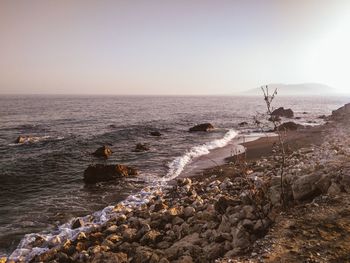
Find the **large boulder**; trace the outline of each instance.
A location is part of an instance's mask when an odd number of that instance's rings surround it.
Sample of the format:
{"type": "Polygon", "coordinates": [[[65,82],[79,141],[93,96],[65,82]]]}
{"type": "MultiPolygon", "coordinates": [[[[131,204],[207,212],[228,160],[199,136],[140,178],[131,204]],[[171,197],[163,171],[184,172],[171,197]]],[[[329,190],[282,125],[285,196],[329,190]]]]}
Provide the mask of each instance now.
{"type": "Polygon", "coordinates": [[[214,126],[210,123],[202,123],[204,124],[200,124],[193,127],[188,130],[191,132],[195,132],[202,131],[207,132],[214,129],[214,126]]]}
{"type": "Polygon", "coordinates": [[[322,179],[322,174],[316,173],[312,174],[302,176],[295,181],[293,182],[292,187],[293,196],[294,200],[300,201],[310,199],[322,193],[321,188],[320,190],[317,183],[322,179]]]}
{"type": "Polygon", "coordinates": [[[285,123],[284,123],[277,127],[278,132],[279,131],[283,131],[287,130],[294,131],[300,129],[298,128],[303,128],[303,126],[299,124],[297,124],[293,122],[287,122],[285,123]]]}
{"type": "Polygon", "coordinates": [[[350,114],[350,103],[349,103],[338,109],[332,112],[331,119],[336,120],[340,120],[349,118],[350,114]]]}
{"type": "Polygon", "coordinates": [[[118,179],[129,176],[133,175],[137,175],[138,173],[136,169],[123,165],[118,164],[116,165],[111,165],[98,164],[94,165],[90,165],[84,172],[84,182],[88,184],[91,184],[104,181],[108,181],[118,179]]]}
{"type": "Polygon", "coordinates": [[[271,113],[271,117],[273,116],[289,118],[293,118],[294,116],[294,112],[290,109],[285,109],[282,107],[279,108],[275,110],[271,113]]]}
{"type": "Polygon", "coordinates": [[[103,146],[99,148],[93,153],[94,156],[99,157],[108,158],[113,153],[111,149],[107,146],[103,146]]]}

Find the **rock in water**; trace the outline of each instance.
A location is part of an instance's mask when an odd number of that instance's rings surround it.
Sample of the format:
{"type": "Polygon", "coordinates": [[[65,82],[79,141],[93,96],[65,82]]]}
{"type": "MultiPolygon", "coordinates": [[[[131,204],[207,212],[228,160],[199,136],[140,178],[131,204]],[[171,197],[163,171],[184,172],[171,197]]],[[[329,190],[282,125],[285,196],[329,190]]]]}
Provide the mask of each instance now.
{"type": "Polygon", "coordinates": [[[148,151],[150,150],[150,146],[149,148],[148,144],[146,144],[138,143],[136,146],[134,151],[137,152],[141,152],[148,151]]]}
{"type": "Polygon", "coordinates": [[[293,118],[294,116],[294,112],[290,109],[285,109],[282,107],[279,108],[275,110],[271,113],[271,117],[274,116],[289,118],[293,118]]]}
{"type": "Polygon", "coordinates": [[[202,123],[204,124],[200,124],[193,127],[189,129],[190,132],[194,132],[201,131],[207,132],[214,129],[214,126],[212,124],[208,123],[202,123]]]}
{"type": "Polygon", "coordinates": [[[34,142],[34,138],[30,136],[18,136],[14,143],[21,144],[28,142],[34,142]]]}
{"type": "Polygon", "coordinates": [[[113,153],[111,149],[107,146],[103,146],[99,148],[92,154],[97,157],[101,157],[108,158],[113,153]]]}
{"type": "Polygon", "coordinates": [[[150,132],[151,137],[152,136],[154,136],[158,137],[162,135],[159,131],[154,131],[150,132]]]}
{"type": "Polygon", "coordinates": [[[91,184],[104,181],[108,181],[118,179],[132,175],[137,175],[138,173],[136,169],[123,165],[118,164],[116,165],[111,165],[97,164],[95,165],[90,165],[84,172],[84,182],[88,184],[91,184]]]}
{"type": "Polygon", "coordinates": [[[248,125],[248,123],[244,121],[244,122],[239,123],[239,127],[243,127],[248,125]]]}
{"type": "Polygon", "coordinates": [[[281,131],[288,130],[294,131],[300,128],[301,128],[305,127],[299,124],[297,124],[293,122],[287,122],[285,123],[284,123],[277,127],[277,130],[281,131]]]}

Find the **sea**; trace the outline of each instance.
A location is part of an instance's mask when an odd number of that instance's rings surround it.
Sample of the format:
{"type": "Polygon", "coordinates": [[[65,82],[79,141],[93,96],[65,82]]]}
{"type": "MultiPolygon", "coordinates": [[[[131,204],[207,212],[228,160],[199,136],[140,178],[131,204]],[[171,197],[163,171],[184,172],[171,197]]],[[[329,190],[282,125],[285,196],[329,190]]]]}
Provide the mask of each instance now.
{"type": "MultiPolygon", "coordinates": [[[[113,206],[119,202],[140,201],[148,195],[142,193],[143,189],[157,185],[163,185],[184,173],[190,166],[192,172],[198,172],[201,167],[195,167],[196,160],[214,150],[225,146],[238,144],[238,137],[245,135],[254,135],[260,132],[255,123],[255,118],[264,118],[266,107],[262,96],[71,96],[49,96],[29,95],[25,96],[3,95],[0,99],[0,256],[10,256],[14,259],[30,254],[32,256],[41,251],[28,245],[35,236],[40,235],[47,238],[69,232],[71,237],[70,222],[77,217],[95,216],[94,224],[101,224],[107,220],[113,206]],[[117,181],[87,185],[83,181],[84,170],[90,165],[96,163],[129,165],[138,169],[141,175],[117,181]],[[114,152],[108,160],[101,160],[91,155],[101,145],[108,145],[114,152]],[[212,132],[187,132],[193,125],[210,122],[216,127],[212,132]],[[144,152],[134,152],[137,143],[147,143],[151,150],[144,152]],[[33,136],[33,141],[20,144],[15,143],[17,136],[33,136]],[[149,135],[153,131],[159,131],[163,136],[157,137],[149,135]],[[238,125],[243,122],[248,122],[245,126],[238,125]]],[[[275,108],[282,106],[293,110],[297,118],[293,121],[306,125],[318,125],[324,122],[319,116],[328,114],[350,101],[349,97],[278,97],[272,102],[275,108]]]]}

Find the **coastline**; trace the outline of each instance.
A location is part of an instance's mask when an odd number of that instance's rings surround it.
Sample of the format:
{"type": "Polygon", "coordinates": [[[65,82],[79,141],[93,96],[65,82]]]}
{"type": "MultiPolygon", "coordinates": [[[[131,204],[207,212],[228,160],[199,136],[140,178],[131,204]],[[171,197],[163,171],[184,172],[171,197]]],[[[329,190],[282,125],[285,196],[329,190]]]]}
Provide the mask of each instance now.
{"type": "MultiPolygon", "coordinates": [[[[261,233],[265,233],[275,221],[275,208],[268,209],[263,218],[258,218],[259,211],[248,200],[244,200],[244,195],[247,187],[246,182],[238,182],[235,178],[242,178],[232,165],[233,158],[226,158],[227,163],[219,166],[211,167],[189,179],[179,177],[171,187],[151,198],[149,203],[143,204],[135,210],[118,205],[113,209],[119,213],[104,224],[91,232],[80,233],[75,240],[63,242],[58,249],[52,249],[34,258],[32,262],[52,260],[60,256],[67,260],[71,258],[84,262],[100,262],[101,258],[105,262],[115,262],[116,258],[121,262],[167,262],[177,260],[177,262],[190,262],[183,259],[196,260],[197,247],[191,252],[180,254],[179,245],[190,245],[197,244],[200,240],[208,252],[201,258],[202,262],[208,262],[221,257],[234,257],[249,252],[261,233]],[[198,223],[201,228],[205,227],[208,237],[194,234],[204,230],[198,230],[198,223]],[[222,231],[225,226],[231,224],[229,232],[222,231]],[[244,215],[236,215],[240,209],[245,209],[244,215]],[[236,214],[229,224],[226,218],[236,214]],[[173,233],[176,234],[169,239],[165,236],[173,233]],[[210,234],[214,234],[214,241],[209,238],[210,234]],[[117,240],[109,240],[112,234],[117,240]],[[207,226],[212,221],[213,229],[207,226]],[[259,226],[259,221],[264,222],[262,226],[259,226]],[[231,232],[233,225],[236,232],[231,232]],[[152,257],[159,260],[150,261],[152,257]],[[209,217],[204,219],[203,214],[209,217]],[[241,235],[245,236],[242,242],[241,235]],[[148,230],[142,230],[145,226],[148,230]],[[95,239],[96,234],[100,237],[95,239]],[[252,232],[247,230],[253,228],[252,232]],[[138,223],[133,223],[134,219],[138,223]],[[146,257],[146,261],[141,260],[146,257]]],[[[312,127],[295,132],[288,132],[285,138],[286,146],[295,152],[301,149],[317,146],[323,143],[323,134],[328,133],[332,125],[326,124],[318,127],[312,127]]],[[[247,161],[250,162],[255,171],[266,170],[266,165],[272,163],[271,157],[272,145],[277,139],[273,137],[269,137],[243,143],[246,148],[247,161]],[[262,157],[264,165],[260,163],[262,157]]],[[[259,177],[263,181],[267,180],[265,175],[254,175],[259,177]]],[[[269,200],[265,205],[270,204],[269,200]]]]}

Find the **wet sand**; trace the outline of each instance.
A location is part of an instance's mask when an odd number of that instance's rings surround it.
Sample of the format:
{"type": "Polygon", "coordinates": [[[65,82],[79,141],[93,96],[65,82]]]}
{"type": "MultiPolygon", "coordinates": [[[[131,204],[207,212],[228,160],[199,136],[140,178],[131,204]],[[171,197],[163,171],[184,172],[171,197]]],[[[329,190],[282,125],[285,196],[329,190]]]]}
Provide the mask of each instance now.
{"type": "MultiPolygon", "coordinates": [[[[180,176],[181,178],[190,177],[200,177],[215,173],[224,176],[232,172],[233,168],[232,164],[239,154],[242,154],[245,150],[245,160],[249,162],[257,160],[265,156],[269,156],[272,154],[272,150],[274,143],[278,143],[279,139],[276,133],[265,133],[258,136],[241,136],[237,138],[225,147],[213,150],[210,154],[195,159],[184,171],[180,176]]],[[[322,143],[325,136],[330,125],[326,124],[320,126],[308,127],[295,131],[289,131],[281,133],[286,150],[294,151],[294,150],[314,145],[318,145],[322,143]]]]}

